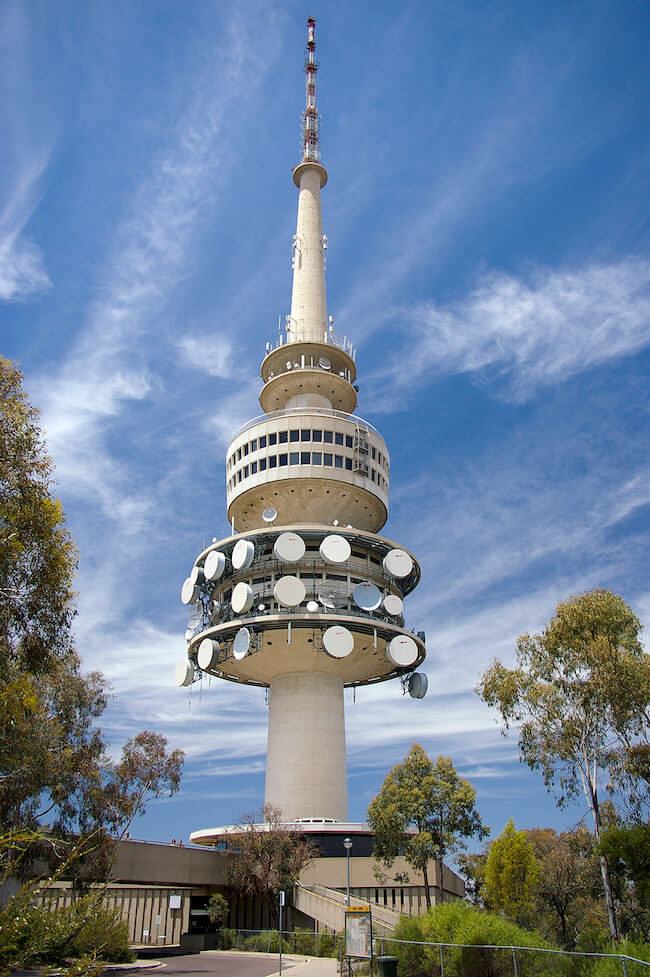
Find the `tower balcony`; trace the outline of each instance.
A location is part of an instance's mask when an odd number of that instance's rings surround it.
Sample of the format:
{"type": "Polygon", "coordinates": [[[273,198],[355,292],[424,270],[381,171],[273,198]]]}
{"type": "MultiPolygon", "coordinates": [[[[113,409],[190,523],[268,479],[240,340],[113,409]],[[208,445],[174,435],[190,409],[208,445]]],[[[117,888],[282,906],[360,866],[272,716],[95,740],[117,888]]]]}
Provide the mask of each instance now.
{"type": "Polygon", "coordinates": [[[274,412],[251,421],[237,433],[228,450],[226,467],[228,518],[239,533],[263,527],[262,512],[269,507],[276,509],[278,525],[313,522],[331,525],[336,519],[340,525],[377,533],[386,522],[388,510],[390,460],[384,440],[372,425],[356,416],[330,409],[292,409],[274,412]]]}

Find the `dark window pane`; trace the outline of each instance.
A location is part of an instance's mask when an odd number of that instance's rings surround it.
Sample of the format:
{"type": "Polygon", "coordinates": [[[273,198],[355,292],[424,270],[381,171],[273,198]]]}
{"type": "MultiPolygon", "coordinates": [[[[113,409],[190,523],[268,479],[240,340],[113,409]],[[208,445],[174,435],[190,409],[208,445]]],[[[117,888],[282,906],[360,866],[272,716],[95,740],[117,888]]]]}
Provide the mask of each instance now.
{"type": "Polygon", "coordinates": [[[259,439],[259,444],[260,448],[262,448],[266,447],[267,440],[266,436],[261,436],[259,439]]]}
{"type": "Polygon", "coordinates": [[[291,452],[290,455],[289,463],[292,465],[298,465],[299,463],[299,452],[291,452]]]}
{"type": "Polygon", "coordinates": [[[269,445],[271,446],[276,444],[277,442],[277,434],[272,432],[269,436],[269,445]]]}
{"type": "Polygon", "coordinates": [[[268,459],[269,463],[269,468],[273,468],[277,467],[277,458],[276,456],[272,456],[268,459]]]}
{"type": "Polygon", "coordinates": [[[322,463],[322,454],[319,452],[312,452],[312,464],[317,465],[323,464],[322,463]]]}
{"type": "Polygon", "coordinates": [[[310,452],[301,452],[301,464],[309,464],[310,462],[310,452]]]}
{"type": "Polygon", "coordinates": [[[278,462],[279,466],[286,466],[288,463],[288,457],[287,453],[281,453],[278,457],[278,462]]]}
{"type": "Polygon", "coordinates": [[[324,431],[324,441],[327,443],[333,443],[333,432],[331,431],[324,431]]]}
{"type": "Polygon", "coordinates": [[[257,466],[258,468],[257,462],[252,462],[251,465],[251,474],[255,474],[257,471],[257,466]]]}
{"type": "Polygon", "coordinates": [[[352,459],[346,457],[345,460],[345,466],[346,470],[352,470],[352,459]]]}
{"type": "Polygon", "coordinates": [[[352,447],[353,445],[353,440],[351,436],[347,435],[345,437],[345,441],[346,447],[352,447]]]}
{"type": "Polygon", "coordinates": [[[244,446],[244,454],[245,456],[248,455],[249,451],[249,445],[247,442],[244,446]]]}
{"type": "Polygon", "coordinates": [[[244,468],[244,472],[243,476],[244,478],[248,477],[249,473],[249,467],[247,464],[244,468]]]}
{"type": "Polygon", "coordinates": [[[324,453],[324,464],[331,467],[333,464],[333,455],[328,453],[324,453]]]}
{"type": "Polygon", "coordinates": [[[261,458],[259,462],[259,467],[260,471],[262,471],[266,470],[267,466],[267,461],[265,458],[261,458]]]}
{"type": "Polygon", "coordinates": [[[293,442],[298,442],[300,437],[300,433],[299,430],[295,429],[290,431],[290,441],[293,442]]]}
{"type": "Polygon", "coordinates": [[[257,450],[257,439],[254,439],[251,443],[251,452],[253,452],[257,450]]]}
{"type": "Polygon", "coordinates": [[[335,467],[340,468],[344,467],[343,466],[343,457],[339,455],[335,455],[335,467]]]}
{"type": "Polygon", "coordinates": [[[311,439],[311,431],[309,430],[302,429],[301,432],[301,441],[310,441],[311,439]]]}
{"type": "Polygon", "coordinates": [[[335,443],[338,445],[343,445],[343,434],[339,433],[335,433],[335,443]]]}
{"type": "Polygon", "coordinates": [[[314,430],[312,433],[312,440],[315,442],[321,442],[322,440],[322,431],[320,430],[314,430]]]}
{"type": "Polygon", "coordinates": [[[280,432],[279,433],[279,443],[287,443],[288,441],[288,432],[286,431],[282,431],[280,432]]]}

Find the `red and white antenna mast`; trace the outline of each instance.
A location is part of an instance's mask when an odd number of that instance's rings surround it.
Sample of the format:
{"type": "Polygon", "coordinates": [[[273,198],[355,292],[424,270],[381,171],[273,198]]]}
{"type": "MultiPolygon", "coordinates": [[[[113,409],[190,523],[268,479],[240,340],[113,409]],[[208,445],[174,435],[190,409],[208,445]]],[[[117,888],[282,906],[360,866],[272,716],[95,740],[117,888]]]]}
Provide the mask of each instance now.
{"type": "Polygon", "coordinates": [[[306,106],[302,115],[301,138],[302,162],[320,162],[319,129],[319,118],[316,103],[316,79],[318,64],[315,60],[315,50],[316,46],[315,33],[316,18],[310,17],[307,22],[308,28],[308,34],[307,49],[305,61],[306,89],[306,106]]]}

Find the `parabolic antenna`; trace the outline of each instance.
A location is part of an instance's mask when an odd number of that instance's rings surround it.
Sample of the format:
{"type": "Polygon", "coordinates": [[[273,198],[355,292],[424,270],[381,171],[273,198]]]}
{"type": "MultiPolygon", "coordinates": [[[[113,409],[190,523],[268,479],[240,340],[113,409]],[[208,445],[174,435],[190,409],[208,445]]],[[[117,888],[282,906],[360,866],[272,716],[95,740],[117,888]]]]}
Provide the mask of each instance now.
{"type": "Polygon", "coordinates": [[[189,576],[184,582],[181,589],[181,600],[183,604],[188,605],[196,602],[199,596],[199,588],[192,580],[189,576]]]}
{"type": "Polygon", "coordinates": [[[247,628],[243,627],[236,633],[233,643],[233,655],[236,660],[241,660],[247,655],[250,645],[250,633],[247,628]]]}
{"type": "Polygon", "coordinates": [[[409,575],[413,568],[413,561],[411,555],[404,550],[395,548],[389,551],[383,559],[383,565],[387,572],[393,576],[399,578],[403,578],[409,575]]]}
{"type": "Polygon", "coordinates": [[[295,563],[302,559],[305,553],[306,548],[304,540],[298,534],[289,532],[280,534],[274,544],[274,553],[276,558],[284,562],[295,563]]]}
{"type": "Polygon", "coordinates": [[[244,613],[250,610],[253,604],[254,594],[252,587],[244,582],[239,582],[233,589],[231,597],[231,607],[235,613],[244,613]]]}
{"type": "Polygon", "coordinates": [[[354,645],[354,638],[351,632],[347,628],[337,625],[327,628],[323,635],[323,647],[329,656],[336,659],[341,659],[349,656],[353,649],[354,645]]]}
{"type": "Polygon", "coordinates": [[[219,614],[222,606],[221,601],[217,599],[213,599],[210,604],[210,612],[213,617],[219,614]]]}
{"type": "Polygon", "coordinates": [[[262,516],[263,521],[267,523],[272,523],[277,517],[277,512],[275,508],[269,507],[263,511],[262,516]]]}
{"type": "Polygon", "coordinates": [[[204,572],[202,567],[196,565],[192,568],[189,579],[196,585],[199,585],[204,578],[204,572]]]}
{"type": "Polygon", "coordinates": [[[334,565],[345,563],[350,558],[351,552],[351,547],[347,540],[341,536],[336,534],[332,534],[325,537],[322,541],[319,548],[320,553],[323,559],[327,564],[334,565]]]}
{"type": "Polygon", "coordinates": [[[201,601],[196,601],[190,608],[188,622],[188,628],[195,628],[200,624],[203,617],[203,606],[201,601]]]}
{"type": "Polygon", "coordinates": [[[322,589],[318,594],[318,599],[323,606],[329,609],[341,609],[347,606],[347,594],[337,591],[322,589]]]}
{"type": "Polygon", "coordinates": [[[382,599],[380,590],[375,585],[370,582],[362,582],[356,586],[353,592],[353,598],[358,607],[368,612],[376,610],[380,605],[382,599]]]}
{"type": "Polygon", "coordinates": [[[414,672],[409,678],[408,687],[409,695],[414,698],[421,699],[426,695],[428,687],[428,679],[425,673],[414,672]]]}
{"type": "Polygon", "coordinates": [[[307,603],[306,608],[309,613],[314,613],[318,611],[319,607],[318,602],[311,600],[307,603]]]}
{"type": "Polygon", "coordinates": [[[232,566],[236,570],[246,569],[250,567],[254,558],[255,549],[253,541],[241,539],[235,545],[232,554],[232,566]]]}
{"type": "Polygon", "coordinates": [[[194,675],[194,665],[186,658],[180,660],[175,667],[175,682],[178,687],[185,687],[192,684],[194,675]]]}
{"type": "Polygon", "coordinates": [[[193,630],[188,628],[185,632],[185,640],[189,642],[192,638],[194,634],[193,630]]]}
{"type": "Polygon", "coordinates": [[[286,607],[293,607],[297,606],[304,600],[306,592],[304,583],[298,578],[294,576],[282,576],[276,583],[274,589],[274,595],[276,600],[282,605],[286,607]]]}
{"type": "Polygon", "coordinates": [[[207,555],[204,564],[204,575],[207,580],[212,581],[218,580],[223,574],[225,567],[226,559],[223,553],[212,549],[207,555]]]}
{"type": "Polygon", "coordinates": [[[383,605],[387,613],[394,616],[402,614],[403,608],[403,601],[399,596],[392,594],[385,596],[383,601],[383,605]]]}
{"type": "Polygon", "coordinates": [[[322,369],[327,370],[331,370],[331,363],[329,359],[325,357],[319,357],[319,365],[322,369]]]}
{"type": "Polygon", "coordinates": [[[196,660],[200,669],[206,670],[213,666],[217,662],[220,648],[218,641],[211,638],[206,638],[200,643],[196,660]]]}
{"type": "Polygon", "coordinates": [[[417,660],[418,654],[418,648],[414,640],[407,635],[396,635],[390,642],[387,647],[387,653],[389,658],[395,665],[402,666],[412,665],[417,660]]]}

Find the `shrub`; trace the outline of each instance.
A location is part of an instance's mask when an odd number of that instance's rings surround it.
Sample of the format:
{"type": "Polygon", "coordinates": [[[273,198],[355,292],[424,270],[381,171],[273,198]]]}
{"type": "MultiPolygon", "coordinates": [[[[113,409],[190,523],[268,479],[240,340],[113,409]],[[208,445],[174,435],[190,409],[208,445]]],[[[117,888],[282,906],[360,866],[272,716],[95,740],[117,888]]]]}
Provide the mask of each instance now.
{"type": "MultiPolygon", "coordinates": [[[[617,955],[623,955],[635,958],[650,963],[650,944],[628,940],[617,943],[616,950],[610,951],[610,958],[590,959],[583,959],[580,969],[581,974],[585,977],[624,977],[625,973],[621,959],[617,959],[617,955]]],[[[627,977],[646,977],[650,971],[648,967],[627,960],[626,965],[627,977]]]]}
{"type": "MultiPolygon", "coordinates": [[[[436,943],[468,944],[468,946],[448,947],[443,948],[445,977],[502,977],[513,973],[512,951],[493,949],[498,946],[549,947],[539,933],[526,931],[496,915],[467,905],[461,901],[436,906],[419,918],[401,917],[395,931],[395,939],[436,943]]],[[[389,942],[385,945],[386,953],[394,950],[399,962],[399,973],[413,977],[439,977],[441,971],[439,946],[418,946],[389,942]]],[[[561,956],[527,953],[521,950],[517,955],[518,977],[541,977],[545,975],[562,975],[572,968],[561,956]]]]}

